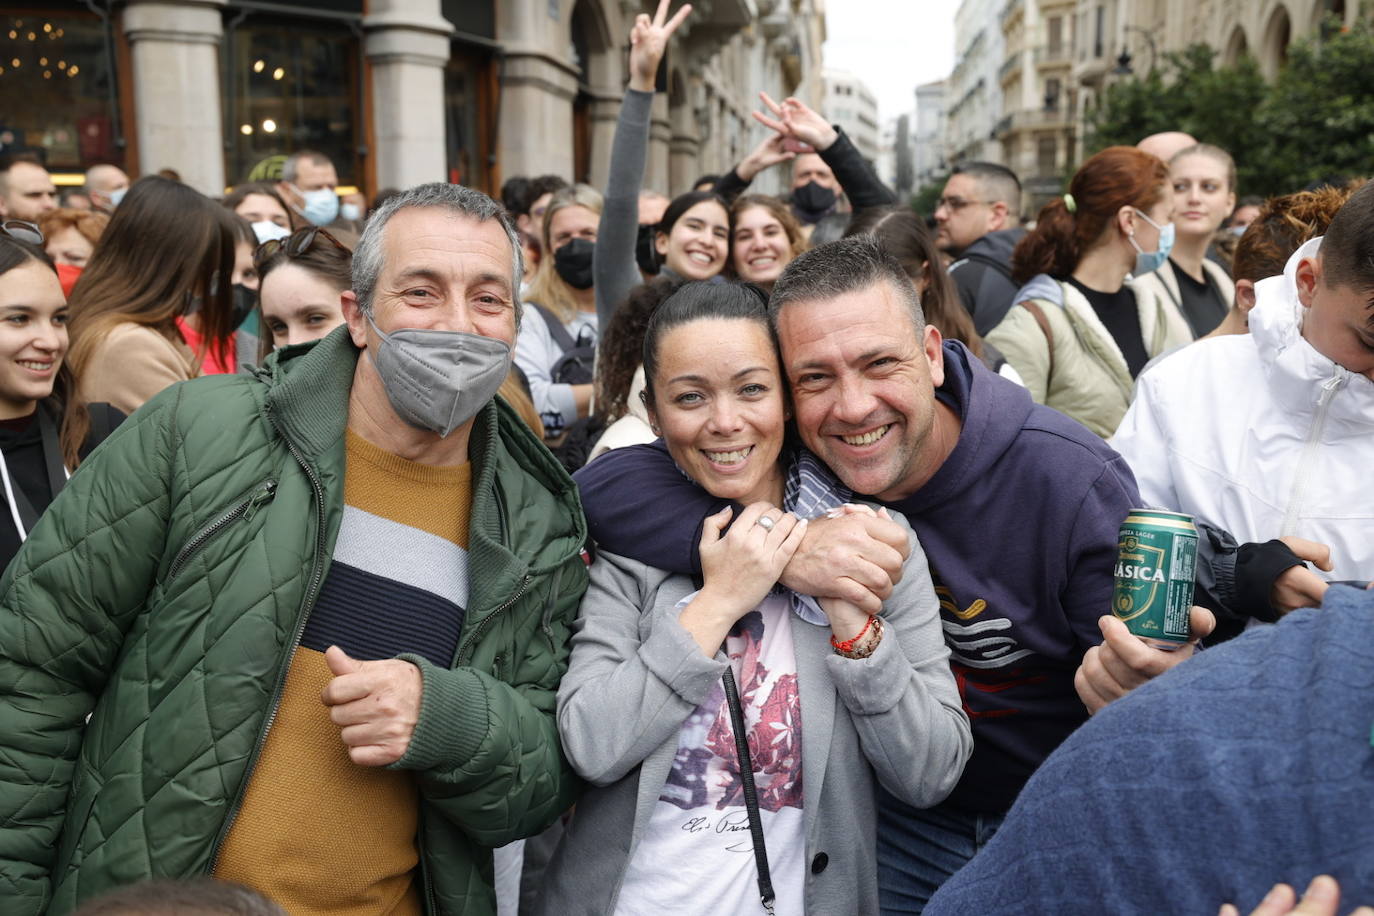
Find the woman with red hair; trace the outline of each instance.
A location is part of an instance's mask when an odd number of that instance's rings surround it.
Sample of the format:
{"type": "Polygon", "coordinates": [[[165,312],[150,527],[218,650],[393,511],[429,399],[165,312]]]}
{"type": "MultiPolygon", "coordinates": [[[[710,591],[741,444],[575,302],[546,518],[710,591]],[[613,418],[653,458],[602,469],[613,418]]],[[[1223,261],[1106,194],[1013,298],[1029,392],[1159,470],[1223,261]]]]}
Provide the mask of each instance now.
{"type": "Polygon", "coordinates": [[[1130,147],[1110,147],[1087,160],[1070,181],[1069,192],[1043,207],[1036,228],[1019,242],[1012,256],[1013,278],[1024,286],[1016,293],[1015,306],[987,338],[1019,373],[1036,401],[1064,412],[1105,438],[1112,434],[1131,402],[1135,378],[1152,357],[1192,341],[1191,331],[1181,312],[1132,280],[1165,264],[1173,241],[1173,202],[1167,166],[1156,157],[1130,147]]]}

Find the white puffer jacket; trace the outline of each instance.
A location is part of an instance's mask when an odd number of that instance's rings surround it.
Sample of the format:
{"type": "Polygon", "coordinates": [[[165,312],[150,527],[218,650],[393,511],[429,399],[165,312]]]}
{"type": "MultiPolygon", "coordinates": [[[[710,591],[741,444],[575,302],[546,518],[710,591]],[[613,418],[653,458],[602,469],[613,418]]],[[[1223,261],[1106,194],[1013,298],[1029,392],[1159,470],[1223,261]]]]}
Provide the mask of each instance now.
{"type": "Polygon", "coordinates": [[[1312,239],[1291,257],[1282,276],[1265,279],[1256,284],[1257,305],[1249,317],[1251,333],[1203,340],[1175,352],[1140,377],[1137,395],[1110,444],[1129,461],[1146,505],[1185,512],[1232,533],[1240,543],[1294,535],[1330,545],[1334,580],[1374,579],[1374,502],[1368,495],[1368,474],[1374,466],[1374,382],[1335,364],[1312,347],[1300,334],[1305,310],[1298,300],[1295,277],[1299,260],[1316,254],[1321,239],[1312,239]]]}

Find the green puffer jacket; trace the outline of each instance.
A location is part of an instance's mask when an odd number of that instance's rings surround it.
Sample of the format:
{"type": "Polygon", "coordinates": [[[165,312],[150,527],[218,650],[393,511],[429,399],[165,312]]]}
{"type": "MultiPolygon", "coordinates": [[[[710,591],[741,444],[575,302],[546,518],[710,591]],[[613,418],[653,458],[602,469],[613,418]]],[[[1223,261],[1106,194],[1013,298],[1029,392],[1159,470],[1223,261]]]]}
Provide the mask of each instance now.
{"type": "MultiPolygon", "coordinates": [[[[33,532],[0,583],[0,895],[6,914],[66,913],[91,894],[150,876],[188,876],[211,871],[270,724],[291,654],[328,569],[343,510],[344,429],[357,352],[342,328],[312,348],[289,348],[253,377],[219,376],[174,386],[145,405],[83,466],[33,532]]],[[[469,607],[456,658],[448,670],[413,657],[423,676],[422,710],[408,752],[394,767],[413,771],[420,792],[423,889],[430,913],[495,913],[490,848],[539,831],[570,806],[578,786],[562,755],[554,717],[556,690],[567,663],[570,627],[586,584],[584,521],[573,482],[509,408],[497,401],[482,410],[473,428],[469,607]]]]}

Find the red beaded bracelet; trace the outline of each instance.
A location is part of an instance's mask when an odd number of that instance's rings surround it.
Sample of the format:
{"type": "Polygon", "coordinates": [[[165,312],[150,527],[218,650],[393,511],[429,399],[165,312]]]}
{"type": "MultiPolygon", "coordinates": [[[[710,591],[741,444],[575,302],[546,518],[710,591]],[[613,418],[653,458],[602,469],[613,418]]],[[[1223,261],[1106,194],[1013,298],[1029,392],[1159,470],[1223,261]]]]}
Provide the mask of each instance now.
{"type": "Polygon", "coordinates": [[[833,635],[830,639],[831,644],[834,649],[840,653],[847,654],[853,652],[855,644],[866,635],[876,619],[874,615],[869,615],[867,622],[861,631],[856,635],[848,640],[840,641],[836,641],[833,635]]]}

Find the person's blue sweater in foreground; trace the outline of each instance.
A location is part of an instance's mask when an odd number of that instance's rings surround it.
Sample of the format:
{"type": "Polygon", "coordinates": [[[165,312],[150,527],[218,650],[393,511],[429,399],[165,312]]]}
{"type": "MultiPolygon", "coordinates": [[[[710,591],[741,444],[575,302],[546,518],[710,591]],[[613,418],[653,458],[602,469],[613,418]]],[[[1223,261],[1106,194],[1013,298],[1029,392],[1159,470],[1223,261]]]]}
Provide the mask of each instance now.
{"type": "Polygon", "coordinates": [[[1374,594],[1336,585],[1329,590],[1322,610],[1295,611],[1277,625],[1255,628],[1230,643],[1207,651],[1101,711],[1050,756],[1027,785],[990,845],[944,885],[924,911],[929,916],[956,914],[1213,914],[1226,901],[1248,914],[1277,881],[1303,889],[1316,874],[1331,873],[1342,886],[1342,912],[1374,902],[1374,603],[1374,594]]]}

